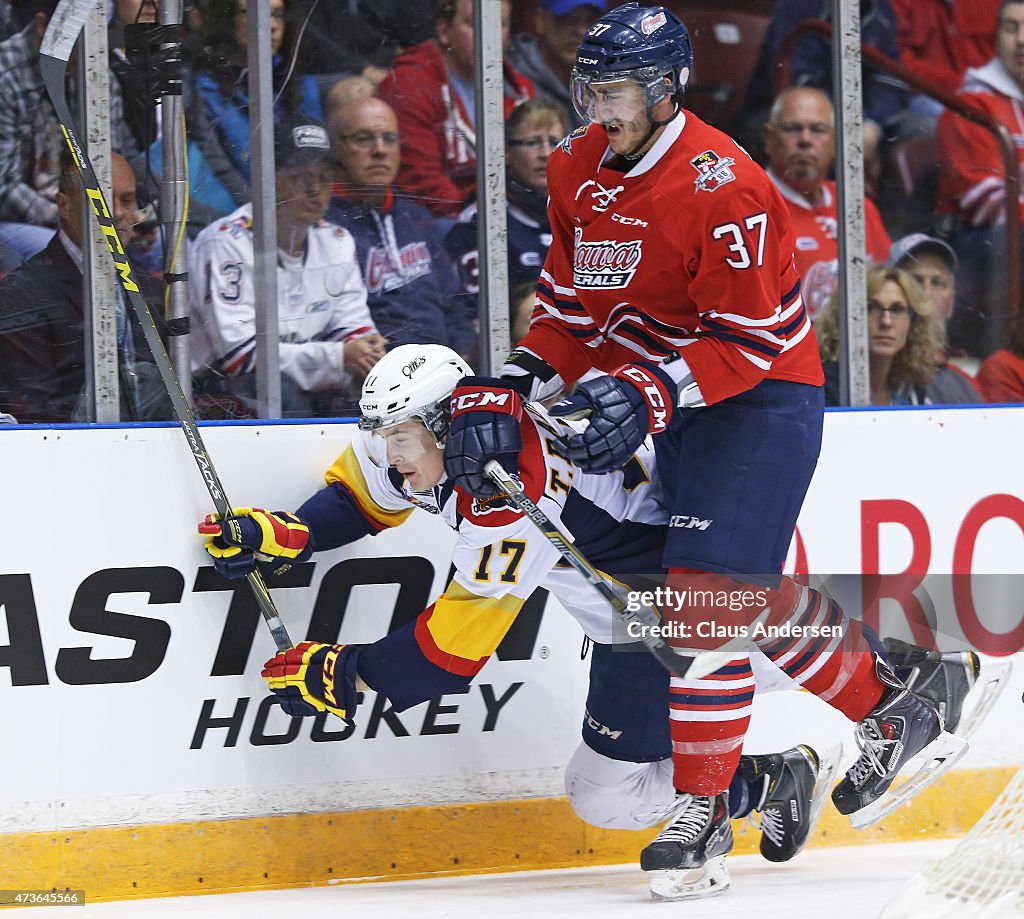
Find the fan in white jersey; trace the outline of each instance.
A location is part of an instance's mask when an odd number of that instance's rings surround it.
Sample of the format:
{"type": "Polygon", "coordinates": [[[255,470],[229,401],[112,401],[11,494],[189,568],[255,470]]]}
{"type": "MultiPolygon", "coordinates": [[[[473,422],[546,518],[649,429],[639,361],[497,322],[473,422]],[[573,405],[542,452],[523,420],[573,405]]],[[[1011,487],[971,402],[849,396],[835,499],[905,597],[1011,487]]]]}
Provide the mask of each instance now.
{"type": "MultiPolygon", "coordinates": [[[[368,309],[366,289],[357,264],[353,239],[346,230],[323,220],[331,195],[334,174],[327,132],[318,125],[284,123],[276,132],[277,311],[282,393],[285,414],[324,414],[327,395],[344,392],[354,378],[361,378],[383,354],[386,340],[378,333],[368,309]]],[[[248,402],[255,398],[256,314],[254,279],[255,261],[252,204],[247,204],[202,230],[190,250],[189,292],[196,319],[192,337],[192,367],[199,392],[228,392],[248,402]]]]}

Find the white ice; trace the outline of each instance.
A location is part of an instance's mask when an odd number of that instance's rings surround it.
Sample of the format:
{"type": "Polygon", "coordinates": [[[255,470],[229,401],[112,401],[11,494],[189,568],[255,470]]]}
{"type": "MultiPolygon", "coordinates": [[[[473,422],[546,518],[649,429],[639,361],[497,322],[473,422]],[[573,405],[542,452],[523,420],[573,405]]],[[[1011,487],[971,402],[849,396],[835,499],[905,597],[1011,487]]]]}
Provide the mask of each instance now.
{"type": "MultiPolygon", "coordinates": [[[[617,919],[641,909],[648,919],[754,919],[759,916],[797,919],[873,919],[923,863],[946,854],[956,843],[952,840],[810,849],[788,864],[774,866],[755,855],[729,858],[733,886],[725,895],[700,901],[657,903],[650,900],[643,873],[634,865],[523,872],[396,882],[345,884],[315,888],[86,904],[68,909],[67,919],[277,919],[283,916],[341,916],[371,919],[418,916],[430,919],[512,919],[579,916],[589,919],[617,919]]],[[[11,913],[21,919],[44,913],[50,919],[65,915],[51,907],[32,907],[11,913]]]]}

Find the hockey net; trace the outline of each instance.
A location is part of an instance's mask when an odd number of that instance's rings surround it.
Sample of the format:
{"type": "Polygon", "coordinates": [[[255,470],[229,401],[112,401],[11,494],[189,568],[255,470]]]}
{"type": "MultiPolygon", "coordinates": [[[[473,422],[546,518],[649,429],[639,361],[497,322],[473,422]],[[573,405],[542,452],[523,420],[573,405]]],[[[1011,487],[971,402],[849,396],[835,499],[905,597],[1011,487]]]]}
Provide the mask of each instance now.
{"type": "Polygon", "coordinates": [[[1024,919],[1024,768],[1014,776],[990,808],[950,854],[926,866],[882,912],[880,919],[942,919],[965,916],[976,919],[1024,919]]]}

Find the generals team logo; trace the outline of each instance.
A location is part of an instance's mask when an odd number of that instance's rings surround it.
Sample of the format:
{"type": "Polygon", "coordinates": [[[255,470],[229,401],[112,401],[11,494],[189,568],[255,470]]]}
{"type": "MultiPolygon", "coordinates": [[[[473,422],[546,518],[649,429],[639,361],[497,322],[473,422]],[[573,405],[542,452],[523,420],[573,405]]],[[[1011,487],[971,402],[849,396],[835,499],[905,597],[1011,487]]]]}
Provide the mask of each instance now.
{"type": "Polygon", "coordinates": [[[576,227],[573,263],[573,278],[575,288],[597,288],[610,289],[626,287],[634,276],[642,258],[642,240],[620,242],[612,240],[593,242],[583,242],[581,229],[576,227]]]}
{"type": "Polygon", "coordinates": [[[736,177],[730,167],[736,162],[732,157],[720,158],[713,150],[708,150],[693,158],[690,162],[698,174],[695,184],[698,190],[712,192],[722,185],[734,181],[736,177]]]}

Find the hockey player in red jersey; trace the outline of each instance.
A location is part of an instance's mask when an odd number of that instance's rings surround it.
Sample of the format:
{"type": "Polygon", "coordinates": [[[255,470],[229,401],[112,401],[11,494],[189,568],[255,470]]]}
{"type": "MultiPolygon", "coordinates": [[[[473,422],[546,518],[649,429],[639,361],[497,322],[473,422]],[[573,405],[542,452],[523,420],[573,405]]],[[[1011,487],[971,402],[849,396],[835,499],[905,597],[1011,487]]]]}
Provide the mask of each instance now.
{"type": "MultiPolygon", "coordinates": [[[[482,469],[492,457],[514,466],[519,450],[518,397],[545,398],[576,382],[575,394],[552,408],[552,415],[588,418],[586,431],[563,438],[564,453],[580,468],[598,473],[615,471],[651,433],[671,519],[662,563],[679,598],[749,587],[766,589],[771,613],[799,626],[842,621],[837,605],[780,574],[820,448],[824,401],[820,361],[793,262],[793,239],[784,202],[767,176],[734,141],[680,107],[693,60],[688,31],[670,10],[633,3],[606,13],[589,31],[578,52],[572,83],[573,101],[589,125],[569,135],[549,160],[550,221],[554,239],[540,279],[531,330],[501,368],[500,377],[464,379],[455,395],[445,460],[449,476],[480,499],[494,493],[482,469]],[[576,383],[592,368],[607,374],[576,383]]],[[[951,765],[957,744],[944,730],[941,715],[898,680],[855,622],[841,639],[786,638],[764,649],[805,687],[857,722],[862,754],[832,795],[838,810],[847,814],[877,806],[903,764],[924,749],[930,766],[920,785],[951,765]]],[[[673,890],[673,877],[729,851],[726,792],[749,720],[749,669],[737,664],[704,681],[671,680],[675,786],[690,802],[642,855],[642,867],[653,872],[652,889],[673,890]]],[[[680,610],[678,618],[694,627],[709,615],[696,603],[680,610]]],[[[759,605],[744,612],[748,624],[762,611],[759,605]]]]}

